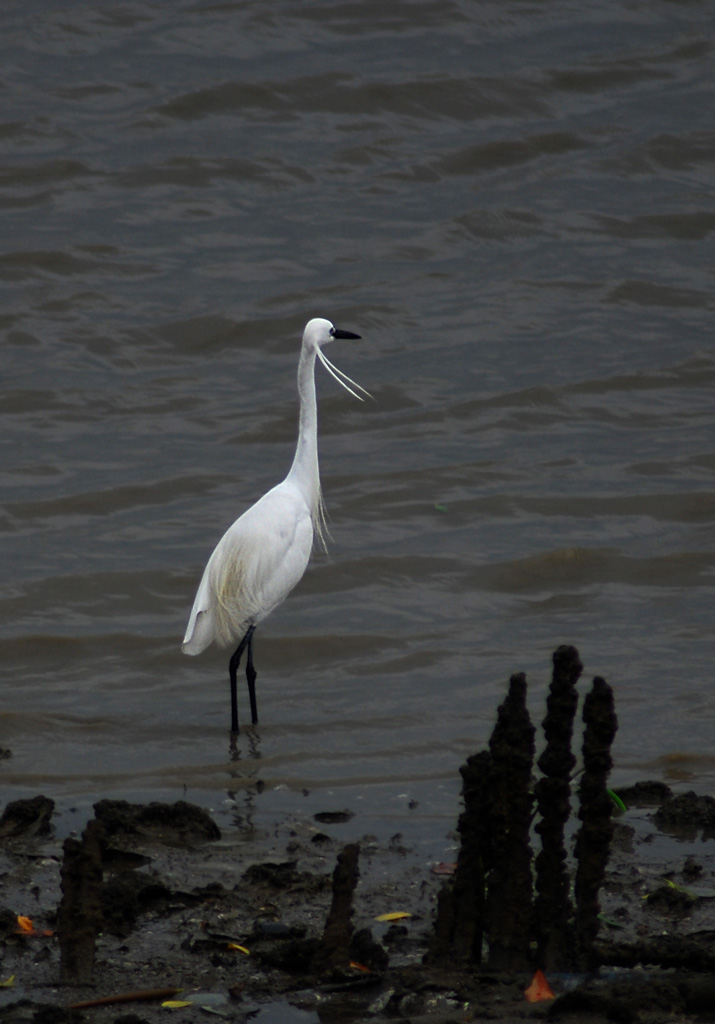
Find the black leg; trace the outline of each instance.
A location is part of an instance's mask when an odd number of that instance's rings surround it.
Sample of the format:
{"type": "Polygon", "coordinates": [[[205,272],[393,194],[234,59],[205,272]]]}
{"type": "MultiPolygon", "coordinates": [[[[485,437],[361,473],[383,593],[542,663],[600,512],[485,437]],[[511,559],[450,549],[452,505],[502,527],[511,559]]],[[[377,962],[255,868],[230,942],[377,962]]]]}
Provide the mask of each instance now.
{"type": "Polygon", "coordinates": [[[252,719],[254,726],[258,722],[255,686],[256,673],[253,663],[253,652],[252,648],[253,642],[253,635],[255,627],[251,626],[247,633],[248,646],[246,672],[252,719]]]}
{"type": "Polygon", "coordinates": [[[235,732],[239,732],[239,700],[236,691],[236,674],[239,670],[241,663],[241,657],[253,632],[253,625],[248,632],[230,658],[228,665],[228,676],[230,680],[230,731],[235,732]]]}
{"type": "Polygon", "coordinates": [[[256,709],[256,671],[253,667],[253,633],[256,626],[249,626],[247,633],[230,658],[228,665],[228,676],[230,680],[230,731],[239,732],[239,702],[236,690],[236,675],[241,664],[241,657],[248,643],[248,657],[246,665],[246,679],[248,683],[248,695],[251,702],[251,719],[254,725],[258,720],[258,713],[256,709]]]}

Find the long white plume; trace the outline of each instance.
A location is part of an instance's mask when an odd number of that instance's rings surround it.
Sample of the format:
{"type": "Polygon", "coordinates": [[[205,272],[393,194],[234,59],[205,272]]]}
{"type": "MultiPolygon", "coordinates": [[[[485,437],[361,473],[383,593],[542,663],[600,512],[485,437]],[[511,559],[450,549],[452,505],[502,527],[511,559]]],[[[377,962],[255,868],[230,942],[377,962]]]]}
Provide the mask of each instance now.
{"type": "Polygon", "coordinates": [[[320,348],[316,348],[317,354],[323,365],[334,378],[339,383],[350,393],[359,400],[364,401],[363,397],[353,390],[353,386],[369,398],[374,398],[368,391],[354,381],[330,362],[320,348]]]}

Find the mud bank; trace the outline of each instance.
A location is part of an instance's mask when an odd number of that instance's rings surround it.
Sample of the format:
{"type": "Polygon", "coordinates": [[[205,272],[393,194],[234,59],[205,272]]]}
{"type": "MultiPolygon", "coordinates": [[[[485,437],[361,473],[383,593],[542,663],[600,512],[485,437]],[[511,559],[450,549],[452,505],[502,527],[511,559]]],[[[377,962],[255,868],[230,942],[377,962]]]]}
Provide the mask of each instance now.
{"type": "Polygon", "coordinates": [[[247,840],[238,834],[206,837],[213,823],[200,809],[184,804],[137,807],[103,801],[97,818],[107,830],[98,896],[101,919],[86,983],[60,985],[61,947],[58,932],[63,845],[35,829],[4,836],[0,920],[0,982],[14,976],[13,987],[0,988],[0,1014],[9,1022],[95,1021],[128,1024],[163,1019],[196,1020],[209,1013],[235,1020],[300,1022],[394,1018],[416,1021],[517,1020],[561,1015],[564,1019],[666,1021],[689,1014],[715,1020],[715,846],[702,838],[710,826],[711,800],[694,794],[671,795],[662,784],[642,785],[622,794],[631,809],[616,822],[610,861],[601,894],[602,916],[595,948],[600,965],[591,974],[555,972],[548,975],[556,1000],[530,1005],[523,999],[532,971],[497,971],[462,962],[423,963],[433,941],[437,900],[447,865],[418,864],[398,841],[382,846],[365,837],[349,851],[331,839],[324,824],[307,820],[275,822],[284,858],[275,857],[276,838],[247,840]],[[135,1001],[68,1010],[77,1002],[155,990],[164,993],[135,1001]],[[18,934],[17,914],[31,917],[35,934],[18,934]],[[170,1010],[161,1006],[166,999],[193,1000],[196,1005],[170,1010]],[[104,811],[128,824],[124,831],[108,829],[104,811]],[[378,916],[398,911],[412,915],[392,922],[376,922],[378,916]],[[664,817],[679,836],[662,833],[656,823],[664,817]],[[341,865],[345,876],[334,893],[333,876],[341,865]],[[659,806],[636,806],[657,794],[659,806]]]}
{"type": "Polygon", "coordinates": [[[188,803],[133,805],[120,801],[99,800],[82,836],[56,840],[52,801],[42,796],[9,804],[0,819],[0,1016],[11,1024],[86,1021],[138,1024],[169,1018],[191,1021],[213,1016],[275,1024],[395,1019],[438,1024],[476,1020],[516,1021],[550,1017],[578,1021],[630,1021],[715,1020],[715,799],[646,782],[618,793],[628,810],[604,815],[603,796],[615,719],[602,682],[594,682],[591,726],[585,725],[579,823],[566,780],[573,769],[570,734],[575,708],[571,691],[581,671],[576,651],[564,648],[555,654],[554,685],[544,726],[549,741],[534,767],[534,728],[525,715],[523,676],[513,677],[488,751],[474,757],[487,774],[473,776],[464,765],[465,804],[490,808],[489,829],[480,829],[481,816],[460,819],[454,864],[425,863],[396,836],[386,844],[359,833],[359,815],[338,814],[343,837],[346,818],[356,834],[349,844],[331,837],[331,814],[283,819],[261,834],[219,830],[208,813],[188,803]],[[555,998],[530,1004],[523,995],[537,966],[544,967],[555,998]],[[538,861],[549,848],[555,852],[546,866],[538,861]],[[539,831],[547,838],[534,856],[539,831]],[[599,855],[584,858],[584,843],[599,855]]]}

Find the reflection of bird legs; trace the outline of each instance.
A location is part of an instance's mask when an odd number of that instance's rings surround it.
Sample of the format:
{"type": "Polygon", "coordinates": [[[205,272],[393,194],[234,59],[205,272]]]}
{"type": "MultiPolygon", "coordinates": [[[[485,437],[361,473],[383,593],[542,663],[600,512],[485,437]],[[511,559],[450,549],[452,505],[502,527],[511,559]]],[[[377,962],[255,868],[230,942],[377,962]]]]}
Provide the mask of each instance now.
{"type": "Polygon", "coordinates": [[[255,726],[258,720],[255,687],[256,672],[253,665],[252,644],[255,625],[251,625],[242,639],[230,660],[229,667],[231,694],[231,733],[238,733],[237,694],[237,672],[244,649],[248,648],[247,652],[246,675],[251,710],[252,722],[255,726]]]}
{"type": "Polygon", "coordinates": [[[254,818],[256,811],[256,796],[262,792],[264,785],[259,777],[261,753],[260,746],[260,735],[256,729],[244,730],[244,737],[248,740],[247,762],[241,761],[241,752],[238,746],[239,736],[237,732],[231,732],[229,739],[229,764],[228,771],[229,781],[227,795],[233,806],[233,824],[235,828],[250,833],[254,828],[254,818]]]}
{"type": "MultiPolygon", "coordinates": [[[[241,751],[238,745],[239,732],[230,732],[229,737],[229,760],[232,765],[236,766],[234,770],[229,771],[230,777],[245,783],[256,781],[255,791],[262,792],[264,784],[257,777],[258,767],[248,770],[246,765],[241,762],[241,751]]],[[[250,760],[257,761],[261,759],[260,736],[258,730],[252,728],[244,732],[248,742],[247,756],[250,760]]],[[[235,801],[237,799],[235,790],[229,790],[228,796],[235,801]]],[[[250,788],[247,793],[251,792],[250,788]]]]}

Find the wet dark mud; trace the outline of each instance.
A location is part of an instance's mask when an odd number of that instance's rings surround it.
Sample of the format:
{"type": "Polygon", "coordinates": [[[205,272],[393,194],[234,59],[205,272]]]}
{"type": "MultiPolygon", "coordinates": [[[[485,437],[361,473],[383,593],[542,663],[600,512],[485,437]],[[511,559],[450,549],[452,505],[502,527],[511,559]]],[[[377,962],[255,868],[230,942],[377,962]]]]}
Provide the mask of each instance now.
{"type": "Polygon", "coordinates": [[[712,838],[715,802],[707,794],[673,793],[661,782],[645,782],[618,793],[628,810],[618,813],[606,786],[616,722],[612,689],[598,678],[585,688],[580,717],[574,694],[582,669],[574,648],[560,648],[554,655],[554,674],[541,734],[528,718],[524,675],[512,676],[488,749],[475,753],[462,768],[464,806],[457,825],[459,847],[455,866],[420,863],[419,854],[397,842],[380,843],[359,831],[359,815],[341,811],[340,828],[356,830],[349,843],[332,838],[330,817],[277,820],[269,832],[220,831],[208,813],[188,803],[135,805],[102,799],[82,835],[61,842],[53,836],[52,802],[41,796],[5,806],[0,824],[0,1020],[41,1024],[87,1021],[138,1024],[168,1019],[192,1021],[218,1015],[228,1020],[309,1024],[314,1021],[409,1020],[420,1024],[492,1020],[642,1021],[715,1020],[715,843],[712,838]],[[524,994],[536,968],[543,968],[555,998],[530,1004],[524,994]],[[189,1004],[167,1009],[166,1000],[189,1004]]]}

